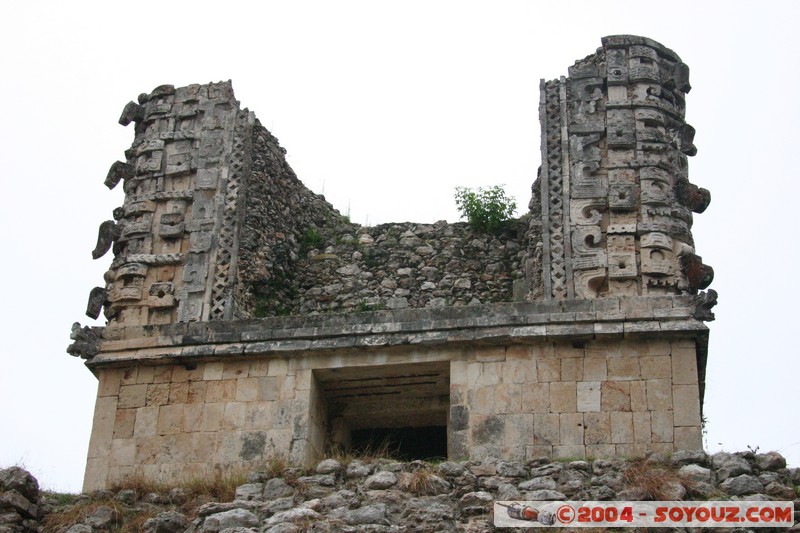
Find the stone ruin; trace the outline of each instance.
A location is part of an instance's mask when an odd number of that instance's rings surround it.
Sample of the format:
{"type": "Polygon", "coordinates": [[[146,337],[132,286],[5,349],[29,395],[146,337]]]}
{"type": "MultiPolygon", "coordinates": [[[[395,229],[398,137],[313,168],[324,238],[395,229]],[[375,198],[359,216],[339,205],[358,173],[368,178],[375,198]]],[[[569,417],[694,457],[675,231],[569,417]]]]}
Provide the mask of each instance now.
{"type": "Polygon", "coordinates": [[[714,274],[695,252],[691,231],[693,216],[708,207],[710,194],[687,181],[687,156],[695,155],[694,129],[684,121],[690,70],[673,51],[647,38],[625,35],[602,38],[602,48],[571,66],[567,77],[540,83],[541,165],[527,213],[496,235],[477,233],[465,223],[355,225],[297,179],[275,137],[235,99],[230,81],[183,87],[161,86],[125,106],[119,123],[134,126],[134,143],[110,169],[105,183],[110,189],[122,182],[126,199],[100,227],[94,259],[113,249],[113,259],[101,286],[91,290],[87,315],[107,317],[106,327],[74,327],[68,353],[84,358],[99,383],[83,490],[103,489],[130,475],[171,483],[280,456],[294,464],[311,464],[336,449],[361,449],[384,437],[407,459],[432,458],[527,461],[537,457],[608,458],[701,448],[701,420],[709,321],[717,293],[706,289],[714,274]]]}

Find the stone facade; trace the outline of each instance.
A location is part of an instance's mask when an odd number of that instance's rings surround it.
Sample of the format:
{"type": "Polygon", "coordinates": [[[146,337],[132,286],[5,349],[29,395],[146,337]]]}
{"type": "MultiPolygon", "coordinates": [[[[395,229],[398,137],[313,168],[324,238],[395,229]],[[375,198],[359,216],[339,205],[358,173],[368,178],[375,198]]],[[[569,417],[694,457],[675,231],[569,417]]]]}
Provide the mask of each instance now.
{"type": "Polygon", "coordinates": [[[673,52],[643,37],[606,37],[600,50],[570,68],[570,77],[542,84],[543,162],[528,213],[493,235],[478,233],[465,224],[389,224],[367,228],[352,223],[298,181],[276,139],[234,99],[230,83],[159,88],[127,105],[119,122],[136,124],[133,147],[109,171],[106,186],[124,182],[125,202],[100,228],[95,259],[113,248],[114,257],[103,286],[91,290],[87,314],[96,317],[105,308],[106,328],[73,327],[70,354],[83,356],[100,381],[84,488],[103,488],[133,473],[171,483],[278,456],[297,464],[314,462],[335,447],[348,447],[359,431],[388,428],[442,427],[449,459],[526,461],[536,457],[614,457],[699,448],[708,329],[701,321],[713,319],[716,292],[698,293],[714,274],[695,254],[690,232],[692,214],[706,209],[709,193],[688,183],[685,156],[694,154],[690,128],[683,120],[689,70],[673,52]]]}

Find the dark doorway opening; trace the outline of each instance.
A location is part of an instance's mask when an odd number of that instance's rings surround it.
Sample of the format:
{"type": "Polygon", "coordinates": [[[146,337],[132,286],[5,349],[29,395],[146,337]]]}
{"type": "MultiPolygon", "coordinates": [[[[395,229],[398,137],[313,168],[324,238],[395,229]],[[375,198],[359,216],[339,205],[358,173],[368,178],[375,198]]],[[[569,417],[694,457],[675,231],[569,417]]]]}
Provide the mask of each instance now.
{"type": "Polygon", "coordinates": [[[371,455],[377,452],[386,452],[391,457],[401,461],[422,460],[442,460],[447,458],[447,430],[445,426],[430,426],[426,427],[378,428],[359,429],[351,431],[351,451],[358,455],[371,455]]]}

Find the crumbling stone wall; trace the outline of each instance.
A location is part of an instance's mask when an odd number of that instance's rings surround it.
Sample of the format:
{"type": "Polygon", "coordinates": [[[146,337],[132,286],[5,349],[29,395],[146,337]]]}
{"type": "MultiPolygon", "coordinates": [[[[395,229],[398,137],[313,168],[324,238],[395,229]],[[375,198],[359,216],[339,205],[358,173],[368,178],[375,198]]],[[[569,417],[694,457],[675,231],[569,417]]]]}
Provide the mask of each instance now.
{"type": "Polygon", "coordinates": [[[511,301],[513,281],[523,277],[525,222],[514,221],[501,233],[494,235],[474,231],[465,223],[449,224],[443,220],[434,224],[397,223],[365,227],[350,222],[321,197],[308,190],[297,178],[285,159],[285,151],[274,137],[256,121],[253,133],[253,157],[241,232],[236,297],[236,315],[241,318],[299,314],[446,306],[511,301]]]}

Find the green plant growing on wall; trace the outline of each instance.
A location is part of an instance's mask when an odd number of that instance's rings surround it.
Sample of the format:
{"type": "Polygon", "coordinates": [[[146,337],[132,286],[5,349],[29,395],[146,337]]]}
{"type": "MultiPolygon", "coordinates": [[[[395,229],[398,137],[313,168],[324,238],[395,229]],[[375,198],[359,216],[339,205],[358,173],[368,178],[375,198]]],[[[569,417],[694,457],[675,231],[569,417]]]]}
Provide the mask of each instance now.
{"type": "Polygon", "coordinates": [[[455,200],[462,218],[466,218],[470,226],[475,230],[490,233],[498,233],[513,215],[516,209],[516,201],[506,195],[502,185],[496,185],[491,187],[472,189],[464,187],[456,187],[455,200]]]}

